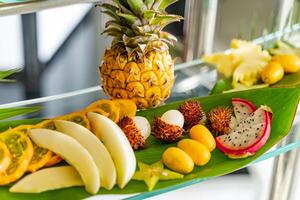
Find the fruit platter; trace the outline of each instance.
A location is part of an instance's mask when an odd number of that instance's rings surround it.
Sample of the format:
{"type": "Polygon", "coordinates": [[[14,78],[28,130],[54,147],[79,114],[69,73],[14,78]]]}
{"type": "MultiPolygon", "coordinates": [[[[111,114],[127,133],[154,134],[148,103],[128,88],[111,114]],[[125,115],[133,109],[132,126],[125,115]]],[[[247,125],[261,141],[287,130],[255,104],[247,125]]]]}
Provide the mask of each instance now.
{"type": "Polygon", "coordinates": [[[99,5],[104,13],[111,17],[103,33],[113,37],[112,45],[105,50],[99,70],[102,90],[108,98],[95,99],[79,109],[59,116],[41,118],[9,119],[19,116],[40,111],[44,107],[26,107],[0,108],[0,199],[82,199],[97,195],[112,194],[129,194],[131,199],[142,199],[220,176],[228,174],[254,163],[280,154],[300,146],[299,142],[284,149],[270,150],[288,134],[294,122],[300,97],[300,88],[295,78],[283,86],[272,86],[298,73],[300,69],[296,48],[275,47],[267,51],[260,46],[247,41],[233,39],[231,46],[232,52],[207,55],[202,59],[212,64],[226,77],[222,83],[218,82],[209,96],[188,98],[183,98],[179,101],[165,102],[170,96],[175,80],[174,66],[175,62],[169,52],[169,45],[176,43],[176,37],[161,30],[170,23],[182,20],[181,16],[168,14],[165,9],[177,0],[147,1],[121,0],[114,4],[106,3],[99,5]]]}

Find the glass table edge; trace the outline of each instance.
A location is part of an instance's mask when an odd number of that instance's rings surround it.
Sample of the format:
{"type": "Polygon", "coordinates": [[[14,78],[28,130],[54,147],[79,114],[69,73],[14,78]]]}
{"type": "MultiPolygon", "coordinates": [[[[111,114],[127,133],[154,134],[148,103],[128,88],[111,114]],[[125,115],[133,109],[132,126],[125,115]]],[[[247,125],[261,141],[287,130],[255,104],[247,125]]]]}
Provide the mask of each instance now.
{"type": "Polygon", "coordinates": [[[16,3],[5,3],[0,5],[0,17],[4,16],[15,15],[37,12],[43,10],[54,8],[71,5],[83,3],[93,3],[102,2],[99,0],[63,0],[65,1],[57,0],[31,0],[33,1],[28,1],[16,3]]]}

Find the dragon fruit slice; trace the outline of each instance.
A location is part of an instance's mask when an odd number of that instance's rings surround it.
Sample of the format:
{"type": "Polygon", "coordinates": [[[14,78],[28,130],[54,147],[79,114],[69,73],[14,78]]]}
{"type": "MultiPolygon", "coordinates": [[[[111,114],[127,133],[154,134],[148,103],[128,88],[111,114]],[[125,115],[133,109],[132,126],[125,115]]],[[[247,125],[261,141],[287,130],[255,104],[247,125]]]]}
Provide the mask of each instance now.
{"type": "Polygon", "coordinates": [[[272,117],[271,110],[268,106],[262,106],[245,119],[240,121],[237,125],[234,130],[232,130],[229,134],[220,136],[216,138],[216,144],[219,149],[227,155],[232,158],[243,158],[252,155],[264,145],[269,137],[270,134],[272,117]]]}
{"type": "Polygon", "coordinates": [[[237,122],[239,122],[245,119],[250,116],[251,112],[252,113],[257,109],[255,105],[251,102],[247,100],[240,98],[232,98],[232,103],[234,112],[236,119],[237,122]]]}

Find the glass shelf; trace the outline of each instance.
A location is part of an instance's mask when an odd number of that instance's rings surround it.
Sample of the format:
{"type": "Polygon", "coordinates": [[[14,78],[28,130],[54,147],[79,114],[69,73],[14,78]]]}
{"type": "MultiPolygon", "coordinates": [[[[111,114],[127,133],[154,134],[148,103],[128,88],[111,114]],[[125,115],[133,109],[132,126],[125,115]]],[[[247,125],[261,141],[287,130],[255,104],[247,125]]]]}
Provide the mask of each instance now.
{"type": "Polygon", "coordinates": [[[59,7],[76,4],[83,3],[93,3],[100,2],[100,0],[33,0],[31,1],[26,1],[18,3],[6,3],[0,4],[0,16],[14,15],[21,14],[31,13],[36,12],[47,9],[59,7]]]}
{"type": "MultiPolygon", "coordinates": [[[[171,102],[188,98],[208,95],[218,77],[216,70],[210,65],[199,60],[198,60],[180,64],[175,66],[176,80],[172,94],[167,102],[171,102]]],[[[0,105],[0,108],[5,108],[21,106],[26,106],[39,105],[43,106],[43,110],[35,117],[51,117],[78,110],[86,106],[93,101],[105,97],[100,86],[92,87],[61,94],[16,102],[0,105]]],[[[279,155],[300,147],[300,142],[296,139],[291,139],[287,145],[280,147],[278,147],[266,153],[249,165],[252,165],[265,160],[279,155]]],[[[208,179],[196,179],[184,183],[166,188],[139,194],[135,194],[127,199],[142,199],[168,192],[207,180],[208,179]]],[[[255,43],[266,45],[270,45],[277,38],[289,34],[298,34],[300,29],[300,25],[296,24],[282,32],[273,33],[254,40],[255,43]]],[[[295,119],[293,131],[291,131],[290,136],[294,136],[296,132],[300,130],[298,126],[300,119],[300,110],[298,109],[295,119]]]]}

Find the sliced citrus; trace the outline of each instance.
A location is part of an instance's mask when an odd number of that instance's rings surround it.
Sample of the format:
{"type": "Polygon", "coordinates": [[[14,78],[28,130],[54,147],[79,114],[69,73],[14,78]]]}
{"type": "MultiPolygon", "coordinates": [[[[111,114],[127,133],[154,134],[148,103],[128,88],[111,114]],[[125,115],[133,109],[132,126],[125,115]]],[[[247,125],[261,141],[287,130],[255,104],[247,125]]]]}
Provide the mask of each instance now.
{"type": "Polygon", "coordinates": [[[85,110],[85,112],[84,110],[86,116],[88,112],[92,112],[103,115],[107,117],[109,116],[109,113],[105,112],[104,110],[100,108],[94,107],[95,108],[90,108],[85,110]]]}
{"type": "Polygon", "coordinates": [[[99,108],[103,110],[107,113],[110,115],[108,116],[112,121],[117,122],[119,121],[120,117],[120,108],[117,104],[110,100],[101,99],[103,100],[99,100],[91,104],[87,107],[87,111],[88,110],[92,108],[99,108]]]}
{"type": "Polygon", "coordinates": [[[9,151],[7,147],[4,143],[0,141],[0,174],[4,172],[5,172],[5,171],[9,166],[11,162],[11,156],[9,151]]]}
{"type": "MultiPolygon", "coordinates": [[[[73,122],[83,126],[88,129],[90,130],[91,129],[89,121],[85,115],[85,113],[83,112],[75,112],[68,114],[63,117],[63,120],[65,120],[73,122]]],[[[58,119],[57,117],[56,119],[58,119]]]]}
{"type": "Polygon", "coordinates": [[[112,101],[120,108],[120,119],[122,119],[122,118],[127,116],[130,117],[134,117],[136,115],[137,107],[135,103],[131,100],[125,99],[116,99],[112,101]]]}
{"type": "Polygon", "coordinates": [[[55,123],[54,125],[54,120],[45,120],[41,122],[36,125],[37,128],[43,128],[52,130],[56,130],[55,123]]]}
{"type": "Polygon", "coordinates": [[[5,171],[5,172],[0,174],[0,185],[6,185],[15,181],[19,179],[26,171],[33,155],[33,147],[31,141],[28,136],[24,133],[20,131],[12,130],[14,129],[10,129],[0,134],[0,140],[5,143],[11,155],[12,159],[10,164],[6,170],[5,171]]]}
{"type": "MultiPolygon", "coordinates": [[[[53,166],[61,162],[63,159],[59,156],[53,153],[52,154],[51,156],[44,166],[47,167],[53,166]]],[[[44,128],[52,130],[56,130],[55,123],[54,125],[54,120],[46,120],[38,124],[37,125],[38,128],[44,128]]],[[[64,119],[68,118],[66,116],[62,116],[62,117],[53,118],[56,119],[64,119]]]]}
{"type": "MultiPolygon", "coordinates": [[[[27,171],[33,172],[45,166],[52,156],[52,152],[49,150],[42,148],[38,146],[33,142],[32,143],[34,152],[32,158],[28,167],[27,171]]],[[[31,125],[22,125],[15,128],[14,129],[14,130],[20,131],[27,134],[27,132],[28,130],[33,128],[37,126],[31,125]]]]}

